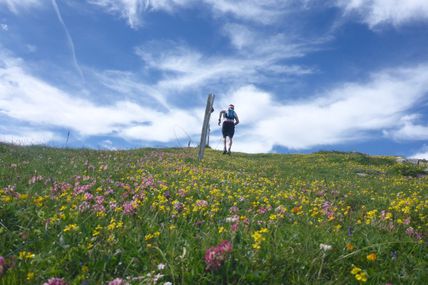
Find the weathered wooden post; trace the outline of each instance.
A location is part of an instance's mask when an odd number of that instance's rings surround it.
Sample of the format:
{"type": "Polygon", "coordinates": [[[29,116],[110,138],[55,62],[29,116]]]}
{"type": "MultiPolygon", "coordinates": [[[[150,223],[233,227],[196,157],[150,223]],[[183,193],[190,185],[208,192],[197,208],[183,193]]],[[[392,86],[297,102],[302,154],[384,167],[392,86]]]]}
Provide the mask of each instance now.
{"type": "Polygon", "coordinates": [[[207,139],[207,133],[209,126],[210,117],[212,112],[214,111],[213,106],[215,95],[211,94],[209,94],[206,107],[204,119],[202,129],[201,138],[199,146],[199,151],[198,158],[200,162],[203,158],[205,148],[207,139]]]}

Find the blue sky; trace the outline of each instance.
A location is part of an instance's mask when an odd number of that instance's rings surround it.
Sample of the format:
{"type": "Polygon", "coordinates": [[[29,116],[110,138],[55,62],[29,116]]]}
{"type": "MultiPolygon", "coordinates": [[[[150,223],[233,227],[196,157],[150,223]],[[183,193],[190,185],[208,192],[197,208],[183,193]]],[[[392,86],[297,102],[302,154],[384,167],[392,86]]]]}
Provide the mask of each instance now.
{"type": "Polygon", "coordinates": [[[0,141],[28,144],[115,149],[142,147],[171,147],[196,145],[199,141],[207,94],[215,93],[215,112],[211,119],[211,146],[216,149],[222,148],[220,129],[216,124],[218,112],[233,102],[241,122],[237,127],[233,150],[251,153],[269,152],[306,153],[321,150],[357,151],[372,154],[428,158],[428,2],[424,0],[401,1],[395,0],[325,0],[268,0],[264,1],[194,0],[0,0],[0,141]]]}

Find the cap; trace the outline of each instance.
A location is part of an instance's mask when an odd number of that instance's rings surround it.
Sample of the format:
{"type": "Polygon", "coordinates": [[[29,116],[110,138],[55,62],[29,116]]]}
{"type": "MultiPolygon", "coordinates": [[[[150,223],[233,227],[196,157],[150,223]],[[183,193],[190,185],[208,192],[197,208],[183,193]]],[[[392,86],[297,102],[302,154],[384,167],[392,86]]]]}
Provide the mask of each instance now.
{"type": "Polygon", "coordinates": [[[232,103],[231,105],[230,103],[229,108],[234,109],[234,105],[232,103]]]}

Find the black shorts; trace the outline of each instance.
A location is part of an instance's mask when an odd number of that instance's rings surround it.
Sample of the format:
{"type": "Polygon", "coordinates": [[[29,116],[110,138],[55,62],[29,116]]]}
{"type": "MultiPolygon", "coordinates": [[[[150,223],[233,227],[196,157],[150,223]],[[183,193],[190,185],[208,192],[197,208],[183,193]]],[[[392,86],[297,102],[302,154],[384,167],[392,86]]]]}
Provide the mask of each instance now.
{"type": "Polygon", "coordinates": [[[235,125],[233,121],[224,121],[222,127],[222,132],[224,139],[226,136],[230,136],[228,137],[233,138],[235,130],[235,125]]]}

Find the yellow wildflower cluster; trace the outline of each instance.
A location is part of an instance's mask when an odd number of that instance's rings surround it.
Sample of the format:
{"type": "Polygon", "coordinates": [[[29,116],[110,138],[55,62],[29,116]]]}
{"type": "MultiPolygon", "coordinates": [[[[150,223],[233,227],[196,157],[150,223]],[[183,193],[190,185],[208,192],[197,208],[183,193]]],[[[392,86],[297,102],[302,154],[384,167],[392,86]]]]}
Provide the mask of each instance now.
{"type": "Polygon", "coordinates": [[[145,235],[145,241],[147,241],[151,240],[160,236],[160,232],[158,231],[154,232],[155,233],[145,235]]]}
{"type": "Polygon", "coordinates": [[[360,268],[355,266],[353,266],[351,272],[352,275],[354,275],[355,279],[360,282],[362,283],[367,282],[368,278],[368,277],[367,273],[360,268]]]}
{"type": "Polygon", "coordinates": [[[31,252],[25,251],[20,251],[18,255],[18,258],[22,260],[29,260],[34,258],[35,256],[35,254],[31,252]]]}
{"type": "Polygon", "coordinates": [[[79,228],[77,224],[70,224],[66,226],[63,231],[66,232],[76,231],[79,228]]]}
{"type": "Polygon", "coordinates": [[[253,246],[252,244],[253,249],[258,250],[261,248],[261,243],[266,240],[266,236],[265,238],[264,234],[269,232],[270,231],[266,228],[263,228],[258,231],[254,232],[252,235],[253,241],[254,239],[253,246]]]}

